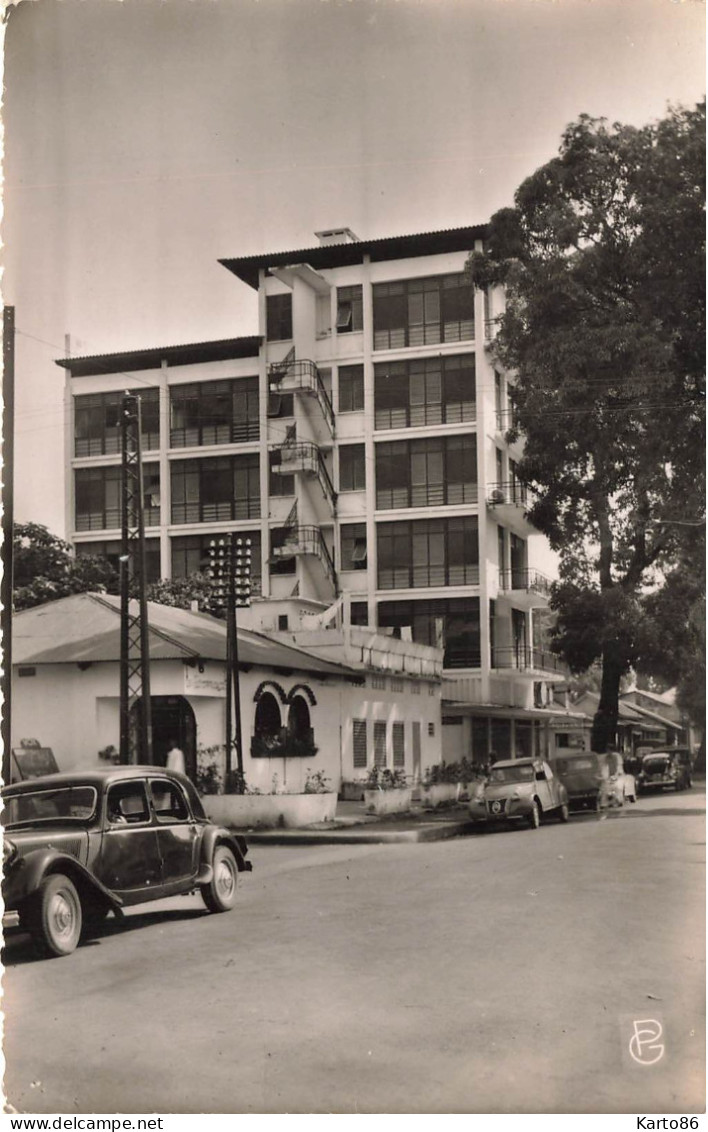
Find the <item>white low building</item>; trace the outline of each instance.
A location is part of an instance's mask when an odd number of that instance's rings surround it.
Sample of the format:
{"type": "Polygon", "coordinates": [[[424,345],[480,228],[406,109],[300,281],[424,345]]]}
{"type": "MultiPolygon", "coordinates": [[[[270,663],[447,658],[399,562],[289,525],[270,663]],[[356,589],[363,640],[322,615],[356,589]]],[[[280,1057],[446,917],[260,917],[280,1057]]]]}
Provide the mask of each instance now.
{"type": "MultiPolygon", "coordinates": [[[[238,627],[239,679],[245,773],[248,784],[266,792],[276,787],[301,790],[309,772],[322,771],[335,790],[344,779],[364,776],[371,765],[398,767],[413,778],[441,759],[440,698],[442,654],[437,650],[368,634],[368,644],[336,650],[333,629],[297,639],[300,634],[268,634],[238,627]],[[333,633],[320,648],[313,637],[333,633]]],[[[20,612],[13,622],[12,748],[31,738],[52,749],[60,770],[91,768],[119,746],[120,599],[104,594],[80,594],[20,612]]],[[[196,779],[198,763],[223,765],[226,704],[226,623],[206,614],[148,603],[153,762],[163,765],[170,744],[175,740],[185,753],[188,773],[196,779]]]]}

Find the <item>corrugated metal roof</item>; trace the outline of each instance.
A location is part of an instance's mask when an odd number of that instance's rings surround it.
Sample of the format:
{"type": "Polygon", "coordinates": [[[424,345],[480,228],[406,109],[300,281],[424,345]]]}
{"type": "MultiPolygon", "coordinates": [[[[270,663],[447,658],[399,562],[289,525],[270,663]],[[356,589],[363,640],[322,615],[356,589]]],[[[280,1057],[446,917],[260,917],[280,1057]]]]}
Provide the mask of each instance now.
{"type": "Polygon", "coordinates": [[[163,359],[170,365],[190,365],[205,362],[258,356],[261,340],[257,335],[234,338],[138,349],[90,356],[63,358],[56,359],[57,365],[70,371],[72,377],[128,372],[159,367],[163,359]]]}
{"type": "Polygon", "coordinates": [[[306,262],[314,268],[338,267],[360,263],[365,255],[369,255],[372,261],[379,262],[385,260],[456,251],[471,251],[475,240],[484,238],[488,230],[488,225],[476,225],[398,236],[314,246],[308,248],[240,257],[218,259],[220,263],[251,287],[258,287],[258,269],[306,262]]]}
{"type": "MultiPolygon", "coordinates": [[[[13,665],[35,665],[55,663],[88,663],[116,661],[120,658],[119,597],[102,594],[78,594],[16,613],[13,622],[13,665]]],[[[226,628],[224,622],[208,615],[148,602],[150,660],[201,658],[207,660],[226,660],[226,628]]],[[[350,667],[313,656],[305,650],[274,641],[264,634],[238,628],[239,660],[241,664],[337,676],[360,681],[360,674],[350,667]]]]}

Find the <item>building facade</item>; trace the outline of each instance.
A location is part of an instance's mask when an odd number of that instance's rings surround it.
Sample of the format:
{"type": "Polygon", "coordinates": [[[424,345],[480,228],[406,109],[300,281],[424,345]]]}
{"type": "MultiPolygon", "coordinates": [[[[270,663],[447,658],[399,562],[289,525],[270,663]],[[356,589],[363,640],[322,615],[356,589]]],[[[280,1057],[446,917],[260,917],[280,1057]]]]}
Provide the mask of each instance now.
{"type": "Polygon", "coordinates": [[[318,243],[307,249],[222,260],[223,266],[258,293],[259,331],[254,337],[60,361],[67,372],[67,441],[72,471],[67,488],[67,531],[78,553],[119,554],[120,457],[117,412],[124,389],[141,393],[148,575],[182,577],[204,565],[209,541],[234,530],[252,540],[254,616],[282,633],[303,626],[288,610],[294,601],[325,611],[346,593],[349,620],[413,642],[444,648],[446,714],[454,750],[475,758],[549,752],[555,715],[553,688],[567,677],[543,643],[538,612],[547,606],[550,581],[533,565],[532,542],[542,541],[526,518],[527,496],[515,473],[521,447],[508,441],[511,378],[494,363],[491,347],[503,296],[474,291],[464,271],[469,253],[483,246],[482,226],[385,239],[359,241],[348,228],[317,233],[318,243]]]}

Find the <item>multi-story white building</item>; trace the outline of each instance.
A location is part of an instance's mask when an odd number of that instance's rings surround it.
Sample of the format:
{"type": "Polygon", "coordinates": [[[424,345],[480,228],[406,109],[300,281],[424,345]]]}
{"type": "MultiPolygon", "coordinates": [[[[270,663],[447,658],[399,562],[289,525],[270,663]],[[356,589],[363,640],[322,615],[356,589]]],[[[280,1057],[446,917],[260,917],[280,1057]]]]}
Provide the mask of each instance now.
{"type": "Polygon", "coordinates": [[[553,726],[564,727],[551,703],[553,685],[566,678],[543,645],[534,614],[547,605],[548,580],[530,564],[529,541],[535,532],[525,517],[526,496],[514,473],[520,450],[504,439],[510,422],[507,378],[489,353],[502,295],[474,292],[464,271],[469,252],[483,245],[483,226],[391,238],[359,241],[349,229],[320,232],[313,248],[221,260],[226,268],[259,293],[258,336],[59,361],[67,369],[68,435],[72,471],[67,490],[67,529],[78,552],[120,553],[118,402],[126,387],[141,394],[149,574],[176,577],[201,568],[210,539],[234,530],[252,539],[254,605],[248,622],[284,634],[308,626],[343,594],[352,625],[370,625],[420,643],[445,646],[445,747],[448,757],[548,753],[553,726]]]}

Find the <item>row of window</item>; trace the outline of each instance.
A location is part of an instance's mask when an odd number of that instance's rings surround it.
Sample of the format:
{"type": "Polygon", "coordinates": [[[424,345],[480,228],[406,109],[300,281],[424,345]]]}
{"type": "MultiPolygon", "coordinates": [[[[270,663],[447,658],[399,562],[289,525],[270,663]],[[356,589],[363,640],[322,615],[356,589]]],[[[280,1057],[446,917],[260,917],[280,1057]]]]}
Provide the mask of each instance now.
{"type": "MultiPolygon", "coordinates": [[[[386,349],[474,339],[474,290],[465,273],[450,274],[372,285],[374,349],[386,349]]],[[[266,333],[269,341],[291,340],[293,336],[292,293],[283,293],[266,297],[266,333]]],[[[337,288],[337,334],[363,331],[363,293],[362,284],[337,288]]]]}
{"type": "MultiPolygon", "coordinates": [[[[476,418],[475,359],[471,354],[451,357],[377,364],[375,368],[375,428],[382,429],[473,422],[476,418]]],[[[170,387],[170,448],[256,442],[260,438],[258,378],[252,378],[192,383],[170,387]]],[[[74,449],[76,457],[116,454],[121,450],[120,415],[122,393],[101,393],[77,396],[75,400],[74,429],[74,449]]],[[[338,368],[339,412],[364,410],[364,365],[351,365],[338,368]]],[[[140,391],[142,447],[145,451],[159,448],[159,390],[147,388],[140,391]]],[[[293,416],[293,394],[273,396],[269,402],[268,415],[274,417],[293,416]]]]}
{"type": "MultiPolygon", "coordinates": [[[[377,528],[378,570],[378,589],[404,589],[446,585],[479,584],[478,524],[476,516],[450,519],[424,520],[379,524],[377,528]]],[[[209,547],[215,536],[211,534],[172,537],[171,543],[172,576],[178,578],[203,570],[208,563],[209,547]]],[[[366,524],[358,523],[341,526],[341,570],[346,571],[367,569],[366,524]]],[[[238,532],[251,540],[252,593],[261,594],[261,536],[259,531],[238,532]]],[[[119,540],[78,544],[77,551],[84,554],[99,554],[112,560],[115,570],[122,548],[119,540]]],[[[146,544],[148,578],[155,581],[160,575],[160,554],[158,541],[149,539],[146,544]]],[[[294,559],[276,559],[271,564],[271,573],[293,572],[295,566],[294,559]]],[[[286,527],[270,531],[271,553],[285,541],[286,527]]]]}
{"type": "MultiPolygon", "coordinates": [[[[376,445],[376,509],[387,509],[447,505],[478,502],[475,435],[387,442],[376,445]]],[[[255,453],[173,461],[171,465],[171,523],[186,523],[254,519],[261,517],[259,454],[255,453]]],[[[117,465],[75,470],[75,530],[82,531],[120,527],[121,467],[117,465]]],[[[365,445],[351,444],[339,448],[339,492],[363,491],[366,486],[365,445]]],[[[144,492],[145,524],[156,525],[160,520],[158,464],[144,464],[144,492]]],[[[279,453],[271,453],[269,489],[271,496],[291,496],[295,494],[295,476],[275,473],[279,453]]]]}

